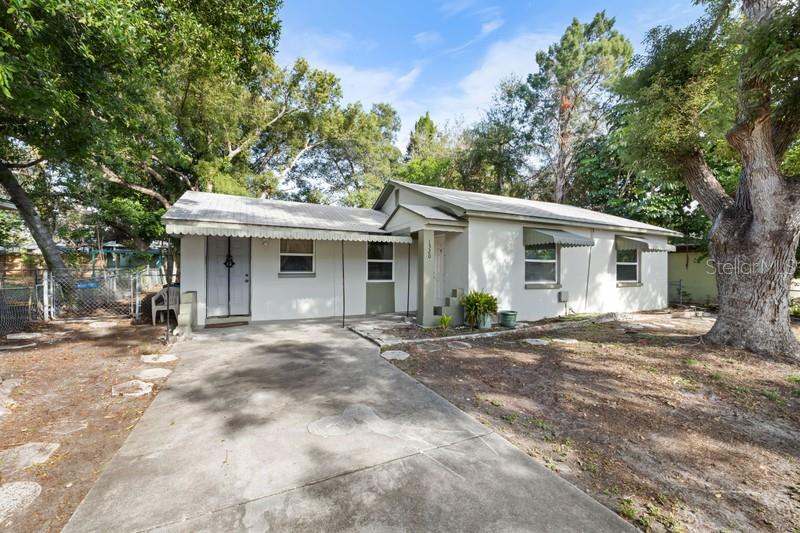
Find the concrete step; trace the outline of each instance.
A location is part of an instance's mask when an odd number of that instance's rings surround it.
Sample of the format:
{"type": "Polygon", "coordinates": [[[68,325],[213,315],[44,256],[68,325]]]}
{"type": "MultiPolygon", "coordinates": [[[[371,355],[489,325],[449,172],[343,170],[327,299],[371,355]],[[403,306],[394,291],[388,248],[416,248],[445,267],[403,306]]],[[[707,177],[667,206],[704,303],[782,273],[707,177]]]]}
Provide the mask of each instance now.
{"type": "Polygon", "coordinates": [[[458,326],[462,325],[464,321],[463,316],[463,310],[460,306],[458,307],[439,307],[440,314],[436,316],[449,315],[451,318],[450,326],[458,326]]]}

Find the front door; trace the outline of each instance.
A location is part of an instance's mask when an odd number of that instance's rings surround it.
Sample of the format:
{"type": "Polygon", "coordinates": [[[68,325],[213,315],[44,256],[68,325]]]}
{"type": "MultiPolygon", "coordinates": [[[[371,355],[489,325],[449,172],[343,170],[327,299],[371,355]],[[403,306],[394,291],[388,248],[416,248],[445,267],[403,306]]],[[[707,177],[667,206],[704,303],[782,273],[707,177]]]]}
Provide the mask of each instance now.
{"type": "Polygon", "coordinates": [[[250,315],[250,239],[246,238],[218,237],[207,237],[207,317],[222,317],[246,315],[250,315]]]}
{"type": "Polygon", "coordinates": [[[444,306],[444,300],[445,288],[444,285],[444,262],[445,258],[444,253],[445,244],[444,235],[439,235],[434,237],[434,306],[444,306]]]}

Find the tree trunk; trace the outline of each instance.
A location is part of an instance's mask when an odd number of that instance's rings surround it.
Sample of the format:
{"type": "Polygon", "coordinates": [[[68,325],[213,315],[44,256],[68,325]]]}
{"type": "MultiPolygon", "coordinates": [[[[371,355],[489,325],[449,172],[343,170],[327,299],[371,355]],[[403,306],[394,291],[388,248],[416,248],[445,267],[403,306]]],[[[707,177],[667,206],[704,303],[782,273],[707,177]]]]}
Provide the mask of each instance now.
{"type": "MultiPolygon", "coordinates": [[[[795,255],[800,239],[800,196],[797,183],[780,174],[780,160],[785,142],[779,138],[776,146],[772,130],[795,136],[796,130],[784,127],[787,117],[779,114],[772,116],[772,88],[767,77],[755,75],[750,68],[741,68],[737,85],[737,114],[735,124],[726,134],[727,141],[740,157],[742,168],[735,197],[728,195],[709,169],[699,148],[682,156],[681,174],[689,190],[713,222],[709,238],[709,249],[716,275],[719,303],[718,319],[705,338],[711,342],[745,349],[768,356],[800,358],[800,345],[791,328],[789,310],[789,292],[796,265],[795,255]]],[[[753,25],[763,24],[773,13],[778,0],[745,0],[742,4],[743,15],[753,25]]]]}
{"type": "Polygon", "coordinates": [[[558,203],[562,203],[566,195],[569,177],[571,172],[570,163],[572,156],[573,142],[571,124],[572,102],[569,89],[565,88],[560,92],[558,115],[558,125],[557,154],[554,171],[554,202],[558,203]]]}
{"type": "Polygon", "coordinates": [[[29,196],[19,183],[11,170],[6,166],[0,163],[0,184],[4,187],[38,246],[49,269],[56,275],[60,277],[67,273],[67,268],[50,232],[41,219],[29,196]]]}
{"type": "MultiPolygon", "coordinates": [[[[729,235],[724,238],[717,238],[712,234],[710,249],[716,275],[719,303],[718,318],[706,337],[711,343],[733,346],[766,355],[796,357],[800,356],[800,346],[791,328],[789,310],[789,291],[796,265],[795,255],[800,233],[787,229],[764,232],[757,222],[749,220],[746,215],[741,215],[737,225],[744,236],[729,235]]],[[[720,217],[727,218],[733,216],[724,212],[720,217]]]]}

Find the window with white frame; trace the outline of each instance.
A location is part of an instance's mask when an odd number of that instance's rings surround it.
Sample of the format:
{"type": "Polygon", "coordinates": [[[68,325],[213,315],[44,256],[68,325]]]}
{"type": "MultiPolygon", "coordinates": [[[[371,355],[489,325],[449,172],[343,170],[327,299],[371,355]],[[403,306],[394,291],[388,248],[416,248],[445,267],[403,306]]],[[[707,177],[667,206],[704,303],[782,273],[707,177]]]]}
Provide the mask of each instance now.
{"type": "Polygon", "coordinates": [[[280,239],[279,272],[282,274],[310,274],[314,273],[314,240],[287,239],[280,239]]]}
{"type": "Polygon", "coordinates": [[[616,254],[616,278],[618,282],[639,282],[639,271],[638,250],[633,249],[629,250],[621,250],[617,249],[616,254]]]}
{"type": "Polygon", "coordinates": [[[543,283],[558,283],[558,247],[554,244],[543,244],[541,245],[529,245],[525,246],[525,283],[532,284],[543,283]]]}
{"type": "Polygon", "coordinates": [[[393,243],[367,242],[367,281],[373,282],[388,282],[393,281],[393,243]]]}

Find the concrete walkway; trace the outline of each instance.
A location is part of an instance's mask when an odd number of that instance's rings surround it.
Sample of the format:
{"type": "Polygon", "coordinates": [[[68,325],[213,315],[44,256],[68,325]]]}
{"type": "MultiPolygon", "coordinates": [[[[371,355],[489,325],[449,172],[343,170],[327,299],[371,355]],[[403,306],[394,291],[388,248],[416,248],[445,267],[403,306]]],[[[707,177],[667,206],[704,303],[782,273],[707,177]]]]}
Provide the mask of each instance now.
{"type": "Polygon", "coordinates": [[[633,531],[630,526],[606,508],[533,461],[528,456],[378,356],[374,345],[330,321],[263,324],[205,331],[172,350],[182,359],[172,376],[66,526],[65,532],[110,531],[509,531],[633,531]]]}

